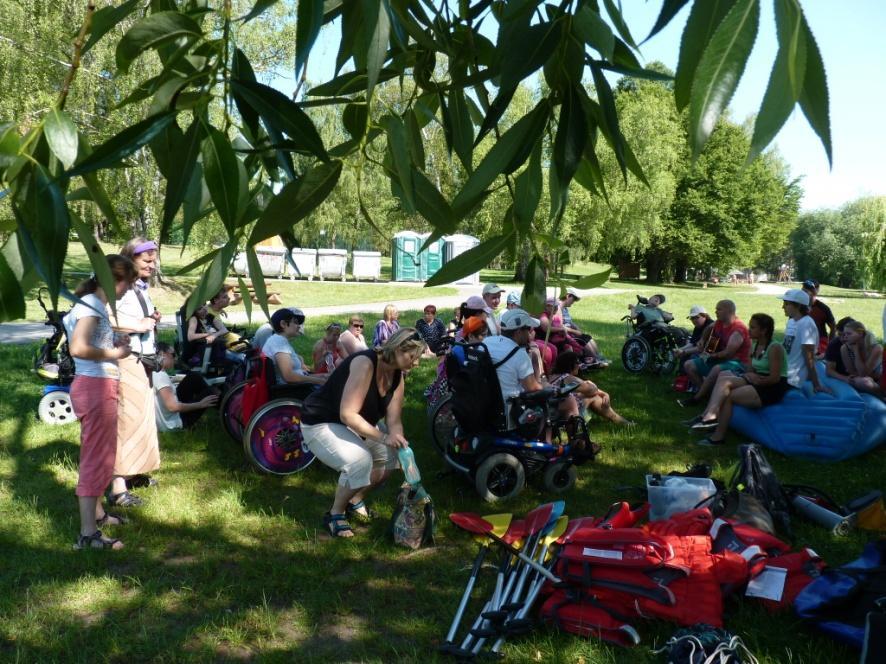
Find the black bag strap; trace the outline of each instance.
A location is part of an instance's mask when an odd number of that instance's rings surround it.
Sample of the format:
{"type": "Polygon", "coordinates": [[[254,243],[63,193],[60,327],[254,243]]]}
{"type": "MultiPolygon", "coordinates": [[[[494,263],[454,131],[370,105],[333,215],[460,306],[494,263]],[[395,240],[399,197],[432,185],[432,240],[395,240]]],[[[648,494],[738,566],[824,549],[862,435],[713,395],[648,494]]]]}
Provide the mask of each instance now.
{"type": "Polygon", "coordinates": [[[145,299],[140,290],[137,286],[134,286],[133,289],[139,302],[143,312],[145,318],[152,316],[150,315],[145,299]]]}
{"type": "Polygon", "coordinates": [[[496,369],[503,365],[513,357],[522,347],[521,346],[517,346],[511,350],[501,361],[492,364],[492,368],[496,369]]]}

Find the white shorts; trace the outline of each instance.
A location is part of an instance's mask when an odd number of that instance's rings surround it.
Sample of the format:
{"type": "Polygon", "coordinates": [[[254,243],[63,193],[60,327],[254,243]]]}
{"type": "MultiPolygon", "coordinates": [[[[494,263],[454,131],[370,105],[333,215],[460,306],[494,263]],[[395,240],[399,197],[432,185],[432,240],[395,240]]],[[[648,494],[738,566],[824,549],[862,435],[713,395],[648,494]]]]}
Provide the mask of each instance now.
{"type": "Polygon", "coordinates": [[[371,470],[381,468],[389,470],[399,467],[398,457],[395,449],[376,441],[363,439],[343,424],[325,423],[310,425],[302,423],[303,445],[323,463],[329,467],[340,472],[339,484],[356,490],[370,485],[371,470]]]}

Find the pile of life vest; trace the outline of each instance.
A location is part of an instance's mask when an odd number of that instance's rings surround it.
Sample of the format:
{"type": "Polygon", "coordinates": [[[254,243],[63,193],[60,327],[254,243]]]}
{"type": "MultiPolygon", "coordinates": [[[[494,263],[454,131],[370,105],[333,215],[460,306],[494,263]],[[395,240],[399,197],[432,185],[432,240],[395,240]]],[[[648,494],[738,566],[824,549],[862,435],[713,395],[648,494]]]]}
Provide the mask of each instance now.
{"type": "Polygon", "coordinates": [[[548,583],[542,593],[547,593],[540,610],[542,620],[562,630],[587,637],[594,636],[619,645],[637,645],[641,639],[635,625],[643,619],[662,619],[686,626],[702,623],[722,628],[724,597],[737,592],[757,599],[774,612],[791,606],[797,594],[819,574],[826,564],[810,549],[791,552],[789,545],[765,531],[726,519],[715,519],[707,508],[700,508],[638,526],[649,507],[634,511],[624,502],[603,519],[588,517],[572,520],[560,541],[558,556],[553,571],[563,581],[558,584],[548,583]]]}

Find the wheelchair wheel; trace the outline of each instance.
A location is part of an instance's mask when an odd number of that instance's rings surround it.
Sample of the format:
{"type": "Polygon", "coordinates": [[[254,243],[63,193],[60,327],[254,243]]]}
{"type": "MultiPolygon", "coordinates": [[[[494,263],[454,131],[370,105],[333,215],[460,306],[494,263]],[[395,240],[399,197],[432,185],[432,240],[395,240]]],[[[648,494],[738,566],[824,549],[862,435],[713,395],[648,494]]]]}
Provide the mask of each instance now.
{"type": "Polygon", "coordinates": [[[631,373],[640,373],[645,370],[651,358],[652,352],[648,342],[643,338],[639,336],[633,336],[626,341],[622,349],[622,360],[624,368],[631,373]]]}
{"type": "Polygon", "coordinates": [[[673,373],[677,367],[679,359],[674,352],[674,349],[664,344],[659,344],[653,351],[650,361],[650,369],[654,372],[663,375],[667,375],[673,373]]]}
{"type": "Polygon", "coordinates": [[[69,393],[63,390],[53,390],[44,395],[38,404],[37,414],[40,421],[47,424],[54,425],[66,424],[77,420],[71,401],[69,393]]]}
{"type": "Polygon", "coordinates": [[[489,456],[478,467],[475,474],[475,486],[478,493],[486,502],[493,502],[509,499],[519,494],[525,486],[525,470],[520,460],[510,453],[497,453],[489,456]]]}
{"type": "Polygon", "coordinates": [[[559,461],[548,464],[544,472],[542,480],[544,489],[552,493],[563,493],[571,489],[575,484],[577,477],[577,472],[575,466],[571,463],[563,461],[559,461]]]}
{"type": "Polygon", "coordinates": [[[242,421],[242,401],[246,380],[235,385],[224,394],[219,407],[219,413],[223,428],[234,441],[239,443],[243,440],[244,424],[242,421]]]}
{"type": "Polygon", "coordinates": [[[454,441],[454,431],[456,427],[456,423],[452,409],[451,397],[445,397],[436,404],[429,417],[430,436],[438,452],[445,457],[449,446],[454,441]]]}
{"type": "Polygon", "coordinates": [[[246,427],[243,438],[244,451],[252,464],[262,472],[278,475],[288,475],[301,471],[313,462],[315,456],[302,447],[303,440],[300,428],[302,403],[294,399],[276,399],[267,403],[256,411],[246,427]]]}

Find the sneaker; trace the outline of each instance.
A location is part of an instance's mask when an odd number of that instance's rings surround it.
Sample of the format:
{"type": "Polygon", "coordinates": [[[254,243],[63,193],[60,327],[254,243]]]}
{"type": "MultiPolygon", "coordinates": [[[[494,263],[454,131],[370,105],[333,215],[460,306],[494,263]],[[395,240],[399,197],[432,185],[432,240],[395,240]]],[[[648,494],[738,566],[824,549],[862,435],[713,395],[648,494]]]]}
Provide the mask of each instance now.
{"type": "Polygon", "coordinates": [[[700,414],[686,420],[681,421],[681,424],[690,427],[698,423],[700,423],[702,418],[700,414]]]}
{"type": "Polygon", "coordinates": [[[725,443],[725,440],[715,440],[709,437],[706,437],[696,441],[696,444],[703,446],[708,446],[712,447],[721,446],[725,443]]]}
{"type": "Polygon", "coordinates": [[[718,419],[710,420],[705,420],[699,419],[699,421],[689,427],[694,430],[702,430],[713,429],[718,426],[718,419]]]}

